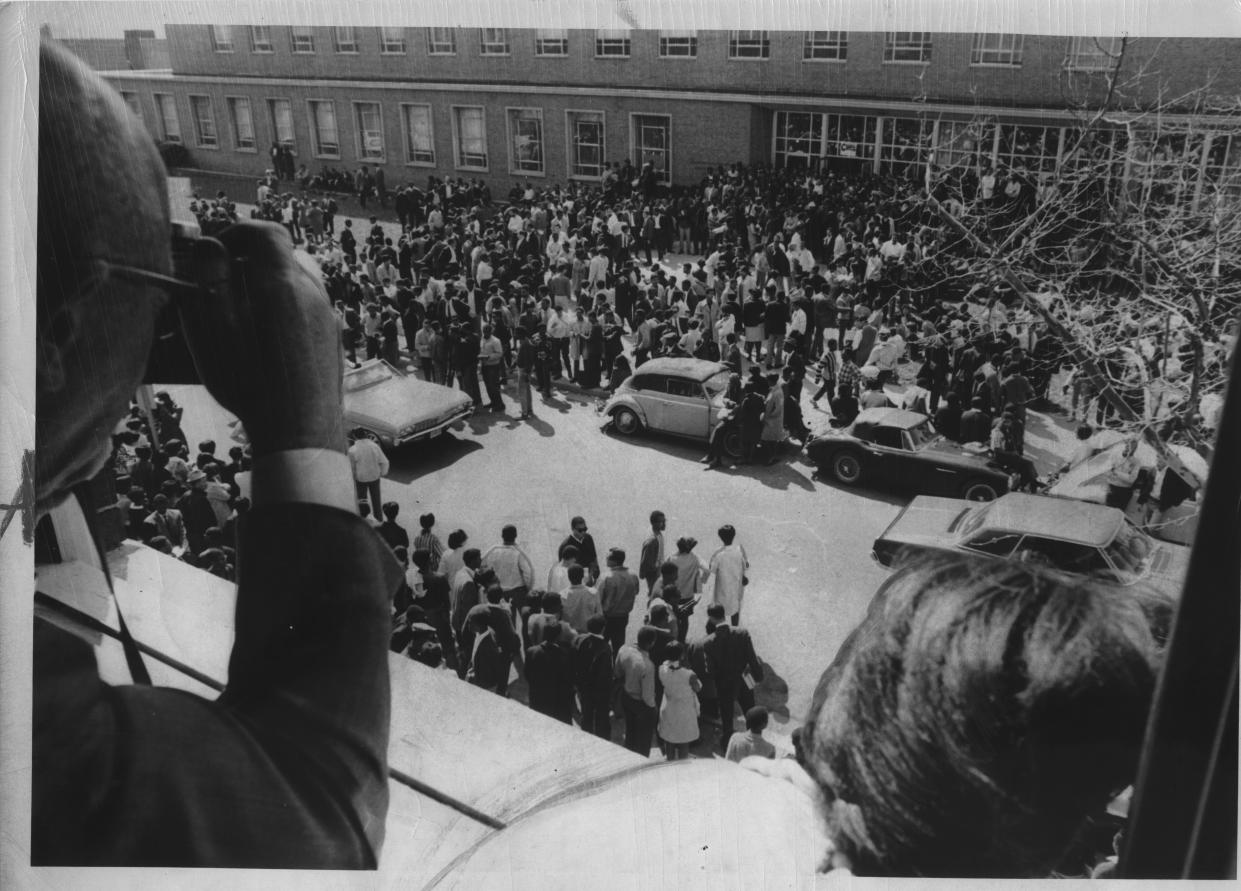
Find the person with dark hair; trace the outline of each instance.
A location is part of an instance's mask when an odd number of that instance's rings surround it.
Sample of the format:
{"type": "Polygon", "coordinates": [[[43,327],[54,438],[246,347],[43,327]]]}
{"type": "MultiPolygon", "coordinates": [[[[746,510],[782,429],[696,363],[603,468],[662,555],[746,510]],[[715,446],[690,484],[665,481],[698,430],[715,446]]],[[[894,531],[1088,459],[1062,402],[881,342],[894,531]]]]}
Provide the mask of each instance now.
{"type": "Polygon", "coordinates": [[[649,758],[655,715],[655,681],[656,669],[649,652],[656,643],[657,632],[652,628],[645,626],[639,629],[635,643],[624,645],[617,655],[614,667],[614,676],[621,684],[620,700],[625,722],[625,748],[649,758]]]}
{"type": "MultiPolygon", "coordinates": [[[[322,283],[296,260],[286,231],[275,224],[243,220],[193,244],[196,279],[210,284],[211,298],[178,301],[182,326],[206,392],[243,423],[254,453],[254,507],[240,529],[242,560],[226,688],[210,698],[151,685],[138,658],[129,663],[134,683],[105,684],[93,646],[36,613],[33,625],[29,864],[36,866],[212,867],[373,869],[379,864],[388,812],[390,602],[401,575],[389,548],[357,516],[341,418],[342,362],[335,319],[322,283]]],[[[111,454],[111,436],[146,371],[158,316],[170,306],[172,259],[166,170],[147,131],[110,84],[48,38],[39,50],[37,277],[35,510],[40,519],[98,473],[111,454]]],[[[160,442],[182,437],[173,411],[160,442]]]]}
{"type": "Polygon", "coordinates": [[[415,549],[409,558],[417,574],[416,602],[424,611],[426,624],[435,629],[444,659],[450,669],[456,670],[458,662],[451,627],[451,593],[449,579],[431,569],[431,553],[424,549],[415,549]]]}
{"type": "Polygon", "coordinates": [[[396,502],[388,501],[381,506],[384,519],[377,530],[391,548],[403,547],[409,549],[409,536],[405,529],[396,520],[401,508],[396,502]]]}
{"type": "Polygon", "coordinates": [[[737,762],[751,756],[771,759],[775,757],[775,747],[762,736],[769,722],[768,710],[761,706],[755,706],[746,710],[745,715],[746,732],[742,734],[733,734],[728,742],[725,756],[726,760],[737,762]]]}
{"type": "Polygon", "coordinates": [[[743,714],[754,706],[754,686],[765,678],[763,666],[756,654],[752,639],[746,629],[725,622],[725,610],[721,604],[715,603],[708,608],[708,618],[714,629],[709,640],[703,644],[708,671],[715,682],[721,727],[720,752],[724,752],[734,729],[735,705],[739,704],[743,714]]]}
{"type": "Polygon", "coordinates": [[[658,667],[658,678],[663,690],[662,702],[659,709],[658,734],[663,743],[667,760],[672,761],[688,758],[688,745],[698,739],[698,694],[702,688],[700,680],[688,666],[682,664],[683,646],[680,641],[670,641],[664,651],[665,661],[658,667]]]}
{"type": "Polygon", "coordinates": [[[832,413],[831,426],[835,428],[845,427],[853,423],[861,409],[860,404],[855,394],[853,385],[841,384],[838,389],[837,396],[830,401],[830,408],[832,413]]]}
{"type": "Polygon", "coordinates": [[[508,662],[502,654],[490,625],[489,608],[484,604],[477,604],[468,611],[466,621],[462,627],[463,636],[470,641],[469,650],[463,650],[463,662],[468,666],[463,674],[467,682],[491,692],[497,692],[502,681],[507,682],[508,662]]]}
{"type": "Polygon", "coordinates": [[[956,555],[925,559],[899,569],[878,591],[863,622],[852,632],[819,682],[804,728],[806,766],[829,802],[827,817],[835,848],[859,876],[981,877],[1049,877],[1088,819],[1134,779],[1172,611],[1170,600],[1143,589],[1115,587],[1018,561],[981,559],[956,555]]]}
{"type": "Polygon", "coordinates": [[[419,524],[420,530],[413,543],[414,549],[426,549],[430,555],[431,567],[433,571],[439,571],[441,562],[444,552],[444,547],[437,535],[433,531],[436,520],[434,513],[427,512],[419,517],[419,524]]]}
{"type": "Polygon", "coordinates": [[[954,442],[961,442],[961,423],[963,414],[960,403],[960,397],[954,392],[950,392],[945,396],[945,400],[936,410],[934,416],[934,426],[937,432],[954,442]]]}
{"type": "Polygon", "coordinates": [[[447,539],[447,549],[441,557],[438,569],[449,581],[451,587],[457,574],[464,565],[463,560],[464,547],[468,540],[468,535],[464,530],[458,529],[450,533],[447,539]]]}
{"type": "Polygon", "coordinates": [[[605,739],[610,739],[611,731],[609,703],[612,687],[613,651],[603,635],[606,627],[604,616],[592,616],[587,621],[585,634],[580,635],[573,643],[573,674],[581,709],[580,722],[582,729],[605,739]]]}
{"type": "Polygon", "coordinates": [[[611,548],[606,558],[607,572],[600,581],[598,588],[600,603],[605,622],[605,634],[614,656],[625,643],[625,634],[629,619],[634,607],[640,584],[639,579],[625,567],[626,553],[621,548],[611,548]]]}
{"type": "Polygon", "coordinates": [[[562,593],[565,618],[578,634],[586,632],[588,619],[594,617],[602,618],[603,614],[597,593],[592,589],[583,584],[586,567],[576,564],[566,569],[569,585],[562,593]]]}
{"type": "Polygon", "coordinates": [[[578,564],[578,552],[576,546],[569,545],[559,550],[560,561],[552,566],[549,571],[547,585],[547,590],[562,593],[571,585],[568,574],[569,568],[578,564]]]}
{"type": "Polygon", "coordinates": [[[468,663],[468,653],[463,652],[462,643],[465,632],[465,624],[470,610],[482,603],[477,576],[481,567],[481,555],[478,549],[470,548],[462,554],[463,567],[450,582],[450,623],[459,648],[461,664],[459,670],[463,672],[468,663]]]}
{"type": "Polygon", "coordinates": [[[962,413],[959,428],[960,442],[965,443],[973,442],[987,444],[990,440],[992,423],[990,414],[986,410],[986,398],[982,396],[972,396],[971,401],[971,407],[962,413]]]}
{"type": "Polygon", "coordinates": [[[543,630],[540,642],[529,648],[526,653],[526,674],[529,690],[529,704],[534,710],[568,724],[572,723],[574,684],[573,654],[567,645],[561,642],[561,628],[559,624],[550,624],[543,630]]]}
{"type": "Polygon", "coordinates": [[[526,598],[534,583],[534,573],[532,564],[529,558],[517,543],[517,527],[508,523],[501,530],[502,543],[489,549],[483,556],[484,564],[495,571],[498,580],[504,591],[505,598],[510,604],[514,619],[520,621],[523,637],[527,628],[523,610],[526,598]]]}
{"type": "Polygon", "coordinates": [[[659,568],[663,563],[665,554],[664,541],[664,532],[666,528],[666,518],[663,511],[652,511],[649,518],[651,533],[642,543],[639,571],[639,577],[647,582],[649,595],[659,577],[659,568]]]}
{"type": "Polygon", "coordinates": [[[517,369],[517,395],[520,409],[519,420],[524,420],[533,416],[532,381],[535,371],[535,349],[526,326],[518,325],[515,330],[517,345],[515,364],[517,369]]]}
{"type": "Polygon", "coordinates": [[[737,530],[730,524],[725,524],[716,531],[722,544],[712,555],[701,578],[703,584],[714,575],[713,602],[722,606],[731,619],[733,625],[738,625],[745,587],[748,583],[749,562],[744,547],[735,541],[737,530]]]}
{"type": "Polygon", "coordinates": [[[596,547],[593,537],[588,533],[588,526],[584,518],[580,516],[574,516],[570,522],[571,531],[569,535],[561,542],[557,550],[557,557],[562,559],[564,550],[571,546],[577,550],[577,562],[586,568],[589,573],[585,583],[591,584],[600,577],[600,569],[596,547]]]}
{"type": "Polygon", "coordinates": [[[553,625],[560,626],[560,641],[569,646],[576,637],[576,633],[563,617],[563,599],[558,592],[540,592],[541,612],[530,615],[526,631],[525,644],[527,649],[542,641],[548,627],[553,625]]]}

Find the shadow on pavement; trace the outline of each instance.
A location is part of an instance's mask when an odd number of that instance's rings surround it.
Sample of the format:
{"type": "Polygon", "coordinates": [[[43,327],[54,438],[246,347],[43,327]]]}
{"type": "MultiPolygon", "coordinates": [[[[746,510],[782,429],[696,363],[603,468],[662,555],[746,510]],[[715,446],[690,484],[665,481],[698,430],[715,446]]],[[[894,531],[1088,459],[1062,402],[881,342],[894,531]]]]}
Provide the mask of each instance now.
{"type": "Polygon", "coordinates": [[[449,431],[434,439],[412,444],[390,455],[390,467],[386,478],[402,484],[406,484],[419,477],[445,468],[467,454],[482,448],[482,444],[472,440],[458,438],[449,431]]]}
{"type": "Polygon", "coordinates": [[[779,676],[773,667],[765,661],[760,659],[764,674],[764,680],[756,685],[754,690],[755,704],[766,708],[772,718],[782,725],[790,720],[790,713],[788,708],[789,690],[787,682],[779,676]]]}
{"type": "Polygon", "coordinates": [[[872,483],[859,487],[846,486],[841,484],[829,473],[825,473],[819,469],[815,469],[811,475],[811,479],[822,486],[832,489],[862,495],[868,498],[895,506],[903,506],[909,503],[914,494],[891,486],[885,486],[872,483]]]}

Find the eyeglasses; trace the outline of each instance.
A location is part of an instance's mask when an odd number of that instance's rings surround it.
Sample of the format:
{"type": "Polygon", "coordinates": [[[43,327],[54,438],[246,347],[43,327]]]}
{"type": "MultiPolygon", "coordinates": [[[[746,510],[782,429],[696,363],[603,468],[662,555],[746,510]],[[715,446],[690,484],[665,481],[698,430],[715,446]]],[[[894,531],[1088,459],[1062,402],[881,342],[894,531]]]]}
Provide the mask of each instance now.
{"type": "Polygon", "coordinates": [[[111,277],[151,285],[159,288],[175,300],[187,298],[200,298],[213,296],[210,291],[198,284],[186,281],[182,279],[131,266],[116,263],[98,257],[92,261],[101,282],[106,282],[111,277]]]}

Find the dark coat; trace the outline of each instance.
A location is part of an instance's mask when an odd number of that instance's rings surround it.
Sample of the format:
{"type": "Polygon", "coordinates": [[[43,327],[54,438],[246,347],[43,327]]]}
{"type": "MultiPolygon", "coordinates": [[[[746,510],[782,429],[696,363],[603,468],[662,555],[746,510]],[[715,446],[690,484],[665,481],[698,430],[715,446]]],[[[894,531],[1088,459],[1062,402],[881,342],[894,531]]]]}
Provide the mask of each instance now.
{"type": "Polygon", "coordinates": [[[574,687],[573,661],[571,652],[558,642],[543,641],[527,650],[526,676],[529,687],[529,704],[535,710],[567,723],[571,722],[574,687]]]}

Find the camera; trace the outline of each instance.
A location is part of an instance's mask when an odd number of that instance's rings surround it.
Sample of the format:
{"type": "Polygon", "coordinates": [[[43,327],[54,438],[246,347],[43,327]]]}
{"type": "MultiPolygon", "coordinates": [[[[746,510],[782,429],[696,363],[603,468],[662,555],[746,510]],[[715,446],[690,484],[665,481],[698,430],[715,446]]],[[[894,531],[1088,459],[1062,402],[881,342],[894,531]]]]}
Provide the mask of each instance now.
{"type": "MultiPolygon", "coordinates": [[[[154,336],[143,381],[152,384],[199,384],[200,379],[183,332],[178,311],[178,302],[174,299],[166,304],[156,322],[154,336]]],[[[173,222],[171,234],[171,250],[174,277],[186,282],[196,282],[198,278],[194,262],[194,243],[203,237],[197,224],[173,222]]]]}

